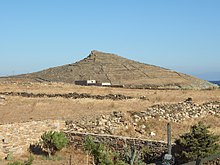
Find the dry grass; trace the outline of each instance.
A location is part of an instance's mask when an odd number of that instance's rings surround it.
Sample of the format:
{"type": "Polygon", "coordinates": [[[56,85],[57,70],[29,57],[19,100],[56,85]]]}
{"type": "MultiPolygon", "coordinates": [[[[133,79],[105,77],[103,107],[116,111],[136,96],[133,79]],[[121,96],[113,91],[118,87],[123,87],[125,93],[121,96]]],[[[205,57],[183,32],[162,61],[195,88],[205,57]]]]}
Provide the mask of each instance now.
{"type": "MultiPolygon", "coordinates": [[[[83,86],[78,86],[70,84],[56,83],[35,83],[20,82],[16,83],[2,83],[0,86],[0,92],[11,92],[46,93],[67,93],[72,92],[83,93],[87,93],[95,95],[120,94],[128,96],[132,96],[137,98],[141,96],[146,96],[147,100],[143,100],[137,99],[116,101],[110,100],[79,99],[68,99],[57,97],[59,98],[28,98],[13,96],[4,96],[6,99],[4,104],[0,105],[1,118],[0,119],[0,124],[7,123],[20,122],[33,120],[56,119],[72,120],[77,121],[83,118],[87,119],[91,119],[106,113],[117,111],[127,112],[128,111],[142,111],[153,104],[170,103],[175,103],[183,101],[189,97],[193,98],[193,101],[198,104],[210,101],[220,101],[220,90],[201,90],[203,91],[195,90],[148,90],[134,89],[112,88],[105,87],[83,86]]],[[[157,133],[157,136],[152,138],[157,138],[161,140],[165,138],[166,132],[161,131],[167,121],[158,121],[158,118],[148,122],[149,128],[157,133]]],[[[197,120],[190,120],[181,124],[173,124],[173,129],[175,130],[173,134],[175,138],[181,133],[186,131],[193,122],[197,122],[197,120]]],[[[217,117],[206,117],[201,119],[213,126],[213,131],[220,134],[219,126],[217,117]]],[[[121,135],[128,134],[124,132],[121,135]]]]}
{"type": "MultiPolygon", "coordinates": [[[[136,97],[137,99],[116,101],[110,100],[79,99],[52,98],[27,98],[15,96],[5,96],[4,104],[0,104],[0,114],[1,112],[0,124],[17,122],[21,122],[33,120],[56,119],[74,120],[75,121],[83,119],[81,118],[91,119],[106,113],[117,111],[127,112],[128,111],[142,111],[151,105],[165,103],[177,103],[183,101],[189,97],[193,98],[194,102],[199,104],[210,101],[220,101],[220,90],[205,90],[201,91],[197,90],[152,90],[130,89],[116,88],[94,87],[85,87],[68,84],[58,83],[51,83],[47,84],[41,83],[28,83],[21,82],[17,83],[0,83],[0,92],[11,92],[46,93],[50,94],[75,92],[80,93],[87,93],[95,95],[120,94],[136,97]],[[141,100],[137,98],[144,95],[148,100],[141,100]]],[[[180,124],[172,123],[172,136],[173,140],[182,134],[188,131],[191,125],[196,123],[199,121],[203,121],[207,124],[212,126],[211,131],[220,135],[220,126],[219,117],[215,116],[206,116],[195,119],[190,119],[180,124]]],[[[151,119],[146,123],[148,131],[153,131],[157,135],[152,137],[145,134],[145,138],[166,141],[166,128],[167,120],[151,119]]],[[[84,153],[77,152],[71,149],[64,152],[64,157],[72,154],[74,157],[74,161],[80,161],[73,164],[86,164],[84,162],[86,158],[84,153]]],[[[39,164],[43,165],[50,164],[65,164],[68,159],[57,161],[43,161],[37,158],[34,164],[39,164]]],[[[132,127],[131,127],[125,132],[118,133],[122,135],[132,135],[134,131],[132,127]]],[[[4,161],[0,163],[6,163],[4,161]]]]}
{"type": "MultiPolygon", "coordinates": [[[[71,163],[71,165],[87,165],[87,154],[84,152],[80,150],[78,150],[74,148],[69,147],[69,148],[64,149],[57,153],[58,154],[52,157],[53,158],[48,158],[44,156],[40,155],[32,155],[34,156],[34,160],[32,165],[70,165],[70,161],[71,163]]],[[[30,153],[26,152],[21,156],[17,157],[13,157],[13,160],[9,161],[5,160],[0,161],[0,165],[5,165],[10,162],[18,161],[23,162],[29,158],[30,153]]],[[[88,160],[88,165],[92,165],[91,157],[89,155],[88,160]]]]}

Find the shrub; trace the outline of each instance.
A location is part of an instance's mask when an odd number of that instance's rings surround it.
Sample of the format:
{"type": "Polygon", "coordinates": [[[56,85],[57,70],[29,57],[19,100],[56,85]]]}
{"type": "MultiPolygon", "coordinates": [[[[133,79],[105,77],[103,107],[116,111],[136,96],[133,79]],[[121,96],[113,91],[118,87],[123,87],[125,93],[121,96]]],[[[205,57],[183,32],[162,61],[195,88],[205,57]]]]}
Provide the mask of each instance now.
{"type": "Polygon", "coordinates": [[[210,126],[206,126],[201,122],[200,122],[197,124],[192,126],[189,133],[186,133],[180,136],[180,138],[175,141],[176,145],[175,148],[177,148],[177,157],[180,161],[184,162],[194,160],[203,158],[209,156],[218,152],[219,146],[217,143],[219,139],[219,136],[217,136],[209,132],[211,131],[207,130],[211,127],[210,126]]]}
{"type": "Polygon", "coordinates": [[[29,154],[31,155],[29,156],[27,161],[24,162],[25,165],[31,165],[33,163],[34,159],[33,155],[29,154]]]}
{"type": "Polygon", "coordinates": [[[9,161],[12,161],[13,159],[13,153],[11,152],[8,154],[7,155],[5,159],[9,161]]]}
{"type": "Polygon", "coordinates": [[[109,150],[101,143],[95,143],[91,137],[87,137],[84,142],[84,147],[85,151],[88,151],[90,155],[92,155],[93,156],[95,165],[113,165],[113,162],[111,158],[110,158],[112,154],[110,150],[109,150]]]}
{"type": "Polygon", "coordinates": [[[146,151],[143,150],[145,149],[142,145],[141,147],[138,151],[134,146],[125,146],[124,151],[123,153],[120,153],[120,158],[125,162],[130,165],[142,165],[147,163],[144,163],[144,155],[146,151]]]}
{"type": "Polygon", "coordinates": [[[143,150],[137,151],[135,148],[131,147],[125,147],[125,148],[124,152],[119,153],[114,151],[108,147],[101,143],[95,143],[91,137],[86,137],[85,141],[84,142],[84,148],[92,157],[93,155],[95,165],[140,165],[144,164],[142,157],[143,158],[142,152],[143,154],[143,150]]]}
{"type": "Polygon", "coordinates": [[[63,132],[49,131],[50,132],[45,132],[41,137],[40,145],[41,143],[44,150],[45,149],[48,153],[49,157],[52,155],[53,155],[57,152],[55,151],[59,151],[66,146],[68,141],[66,136],[63,132]]]}

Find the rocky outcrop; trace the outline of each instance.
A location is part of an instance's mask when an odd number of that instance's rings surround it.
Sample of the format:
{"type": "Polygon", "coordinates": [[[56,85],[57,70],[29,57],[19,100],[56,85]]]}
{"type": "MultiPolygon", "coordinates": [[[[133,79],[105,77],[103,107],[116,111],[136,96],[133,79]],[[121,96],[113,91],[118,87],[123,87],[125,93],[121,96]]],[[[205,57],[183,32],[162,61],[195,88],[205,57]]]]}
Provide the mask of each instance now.
{"type": "Polygon", "coordinates": [[[127,88],[135,88],[158,89],[209,89],[218,88],[218,86],[203,80],[171,70],[159,67],[152,65],[142,63],[127,59],[114,54],[100,52],[96,51],[92,51],[88,57],[80,61],[75,63],[52,68],[41,71],[34,73],[22,75],[14,76],[14,77],[18,78],[33,79],[40,82],[47,82],[49,81],[56,82],[75,83],[75,81],[86,80],[95,80],[99,82],[106,82],[111,84],[114,86],[123,86],[127,88]]]}

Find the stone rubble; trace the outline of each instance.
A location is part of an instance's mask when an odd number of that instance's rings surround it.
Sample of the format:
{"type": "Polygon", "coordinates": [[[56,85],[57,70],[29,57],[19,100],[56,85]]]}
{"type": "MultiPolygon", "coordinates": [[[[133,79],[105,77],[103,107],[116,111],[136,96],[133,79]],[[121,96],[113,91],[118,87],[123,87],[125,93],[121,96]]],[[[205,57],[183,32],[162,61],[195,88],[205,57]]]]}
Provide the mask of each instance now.
{"type": "Polygon", "coordinates": [[[209,114],[210,115],[220,116],[220,102],[211,102],[205,103],[201,105],[195,104],[191,101],[186,101],[176,104],[160,104],[152,106],[148,108],[144,111],[138,112],[129,112],[127,114],[120,112],[113,112],[109,114],[98,117],[94,120],[86,120],[78,122],[70,121],[66,122],[68,128],[74,131],[85,132],[89,132],[101,134],[112,134],[110,135],[120,134],[121,132],[125,132],[132,128],[134,130],[131,134],[135,137],[139,137],[143,135],[154,136],[157,134],[149,130],[148,129],[147,124],[147,120],[155,118],[159,120],[165,120],[169,122],[173,122],[180,123],[190,118],[195,118],[202,117],[209,114]]]}
{"type": "Polygon", "coordinates": [[[2,95],[0,95],[0,105],[5,105],[6,103],[6,98],[2,95]]]}
{"type": "MultiPolygon", "coordinates": [[[[160,104],[152,106],[143,111],[139,112],[113,112],[109,114],[102,115],[96,118],[91,120],[83,119],[77,122],[75,121],[53,120],[37,121],[33,121],[24,123],[20,123],[8,124],[0,125],[0,158],[4,158],[8,154],[12,152],[14,154],[19,154],[24,152],[28,150],[29,145],[39,141],[40,137],[45,131],[54,130],[65,130],[71,132],[91,133],[98,134],[118,135],[122,135],[122,133],[129,133],[124,136],[131,135],[133,136],[131,137],[144,138],[152,136],[157,136],[157,132],[148,128],[147,121],[150,119],[155,118],[159,120],[166,120],[170,122],[176,122],[180,123],[189,118],[197,118],[203,116],[209,115],[220,116],[220,102],[208,102],[200,105],[192,103],[192,99],[178,104],[160,104]]],[[[1,100],[5,101],[5,96],[0,96],[1,100]]]]}
{"type": "Polygon", "coordinates": [[[161,104],[155,105],[151,107],[147,108],[147,110],[140,112],[131,112],[131,116],[132,116],[134,121],[137,122],[141,120],[146,120],[150,118],[154,118],[165,119],[165,120],[178,123],[190,118],[197,118],[201,116],[204,116],[208,114],[213,115],[220,116],[220,102],[216,102],[218,101],[214,102],[210,102],[202,104],[203,105],[194,104],[190,102],[183,102],[176,104],[161,104]]]}

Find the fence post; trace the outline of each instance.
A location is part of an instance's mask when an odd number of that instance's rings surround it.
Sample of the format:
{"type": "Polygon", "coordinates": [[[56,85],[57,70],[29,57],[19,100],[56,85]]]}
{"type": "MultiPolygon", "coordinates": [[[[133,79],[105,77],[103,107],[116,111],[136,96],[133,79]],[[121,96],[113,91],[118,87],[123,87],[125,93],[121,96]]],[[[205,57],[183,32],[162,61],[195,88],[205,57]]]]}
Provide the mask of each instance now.
{"type": "Polygon", "coordinates": [[[167,138],[168,150],[168,154],[171,155],[172,154],[171,151],[172,147],[171,142],[171,125],[169,122],[167,125],[167,138]]]}
{"type": "Polygon", "coordinates": [[[70,155],[70,158],[69,165],[72,165],[72,155],[70,155]]]}

